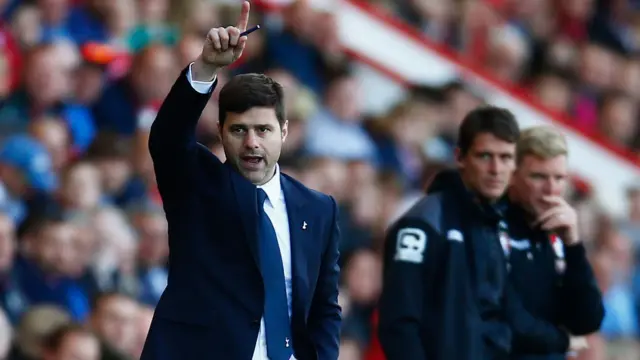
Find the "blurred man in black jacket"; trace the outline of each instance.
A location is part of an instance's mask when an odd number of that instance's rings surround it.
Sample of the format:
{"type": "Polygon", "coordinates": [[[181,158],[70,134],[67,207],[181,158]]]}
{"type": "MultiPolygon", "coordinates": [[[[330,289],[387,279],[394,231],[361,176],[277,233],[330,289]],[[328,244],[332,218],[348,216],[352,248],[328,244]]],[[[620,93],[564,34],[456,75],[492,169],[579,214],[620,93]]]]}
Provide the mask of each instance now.
{"type": "Polygon", "coordinates": [[[509,190],[510,207],[506,217],[510,238],[503,239],[503,245],[508,245],[511,283],[526,310],[540,321],[555,325],[543,331],[532,331],[514,328],[513,337],[512,359],[523,360],[565,360],[567,351],[580,350],[584,338],[579,337],[598,331],[604,315],[601,294],[596,284],[592,270],[585,255],[585,249],[579,238],[576,212],[563,198],[568,179],[567,158],[568,152],[566,140],[557,130],[547,127],[535,127],[523,131],[517,145],[516,152],[517,167],[509,190]]]}
{"type": "Polygon", "coordinates": [[[502,215],[498,204],[508,185],[515,166],[515,148],[519,133],[517,122],[509,110],[493,107],[483,107],[469,113],[460,127],[457,148],[458,170],[444,171],[436,176],[426,196],[396,222],[387,233],[384,258],[384,285],[379,307],[379,338],[387,360],[489,360],[508,359],[511,343],[511,332],[505,310],[508,276],[505,258],[498,237],[502,215]]]}

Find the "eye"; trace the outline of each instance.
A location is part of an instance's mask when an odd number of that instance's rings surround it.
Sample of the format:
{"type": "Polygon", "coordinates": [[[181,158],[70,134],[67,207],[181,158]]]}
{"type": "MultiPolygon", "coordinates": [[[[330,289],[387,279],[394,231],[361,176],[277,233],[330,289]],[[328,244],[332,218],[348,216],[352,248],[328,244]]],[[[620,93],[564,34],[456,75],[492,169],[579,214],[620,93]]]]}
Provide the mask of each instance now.
{"type": "Polygon", "coordinates": [[[267,127],[260,127],[259,126],[258,131],[262,133],[265,133],[271,130],[267,127]]]}

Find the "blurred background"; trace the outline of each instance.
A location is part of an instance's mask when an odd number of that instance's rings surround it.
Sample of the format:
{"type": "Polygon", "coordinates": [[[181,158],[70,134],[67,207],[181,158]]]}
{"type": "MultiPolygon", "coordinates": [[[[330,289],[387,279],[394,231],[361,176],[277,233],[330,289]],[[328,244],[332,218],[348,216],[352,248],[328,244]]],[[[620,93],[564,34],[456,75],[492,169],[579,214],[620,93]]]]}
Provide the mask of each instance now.
{"type": "MultiPolygon", "coordinates": [[[[640,0],[300,0],[254,1],[250,24],[262,24],[264,29],[252,34],[243,58],[219,78],[221,83],[236,73],[265,72],[284,85],[290,128],[281,163],[284,170],[310,187],[334,195],[341,208],[341,302],[345,314],[341,360],[383,360],[375,337],[376,303],[381,285],[380,251],[385,227],[419,198],[427,182],[439,170],[452,166],[457,127],[466,112],[486,102],[511,108],[524,126],[549,124],[561,127],[569,138],[573,177],[569,199],[579,212],[582,232],[608,310],[601,332],[589,338],[590,347],[579,359],[632,360],[640,358],[640,162],[640,115],[640,0]]],[[[167,282],[167,228],[147,147],[148,131],[160,103],[180,71],[200,53],[204,36],[210,27],[233,25],[238,13],[240,0],[0,0],[0,359],[63,360],[138,359],[157,301],[167,282]]],[[[198,140],[224,159],[216,134],[217,110],[215,93],[198,126],[198,140]]]]}

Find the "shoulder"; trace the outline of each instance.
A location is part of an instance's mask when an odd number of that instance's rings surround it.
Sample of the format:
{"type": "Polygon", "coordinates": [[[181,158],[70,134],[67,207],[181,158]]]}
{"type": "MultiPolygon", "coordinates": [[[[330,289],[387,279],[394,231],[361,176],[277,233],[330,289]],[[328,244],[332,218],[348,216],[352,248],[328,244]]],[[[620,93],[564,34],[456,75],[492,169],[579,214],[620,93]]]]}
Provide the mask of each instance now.
{"type": "Polygon", "coordinates": [[[444,197],[442,192],[438,192],[436,193],[428,194],[421,199],[399,218],[395,225],[396,227],[403,224],[422,224],[437,232],[440,232],[443,214],[444,197]]]}
{"type": "Polygon", "coordinates": [[[325,213],[327,210],[331,210],[332,208],[337,207],[335,200],[332,196],[309,188],[289,175],[282,173],[283,179],[287,186],[288,186],[295,190],[295,199],[292,201],[298,201],[310,204],[314,208],[318,209],[317,211],[325,213]]]}
{"type": "Polygon", "coordinates": [[[443,201],[440,193],[426,195],[411,208],[396,220],[388,229],[386,235],[386,254],[393,257],[394,261],[419,264],[423,263],[424,254],[429,243],[435,238],[440,238],[442,234],[442,205],[443,201]]]}

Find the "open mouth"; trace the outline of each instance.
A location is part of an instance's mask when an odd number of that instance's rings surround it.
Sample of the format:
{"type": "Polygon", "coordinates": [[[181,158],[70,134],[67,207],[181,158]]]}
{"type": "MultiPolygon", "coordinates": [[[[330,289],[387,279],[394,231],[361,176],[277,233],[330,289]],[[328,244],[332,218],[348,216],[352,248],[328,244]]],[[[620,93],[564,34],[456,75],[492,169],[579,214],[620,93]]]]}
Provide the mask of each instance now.
{"type": "Polygon", "coordinates": [[[257,168],[261,165],[263,161],[263,156],[258,156],[248,155],[246,156],[241,156],[242,164],[243,162],[244,167],[252,169],[257,168]]]}

